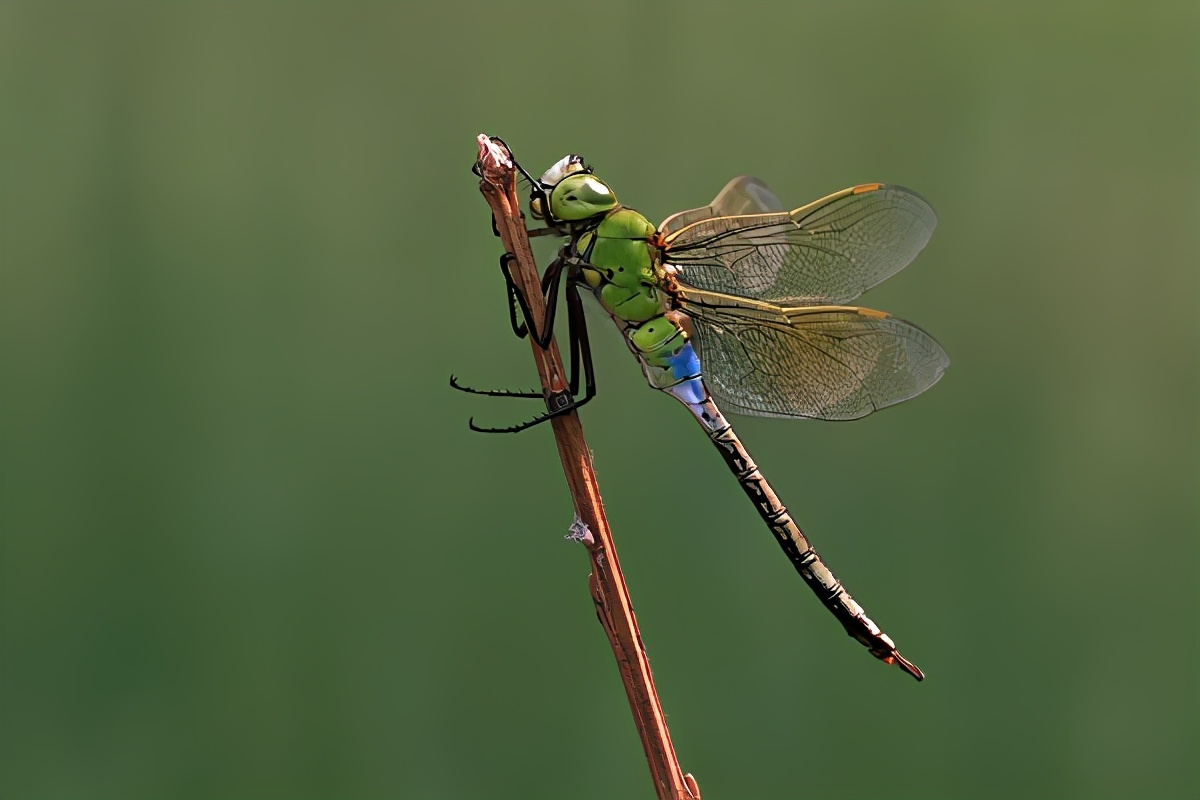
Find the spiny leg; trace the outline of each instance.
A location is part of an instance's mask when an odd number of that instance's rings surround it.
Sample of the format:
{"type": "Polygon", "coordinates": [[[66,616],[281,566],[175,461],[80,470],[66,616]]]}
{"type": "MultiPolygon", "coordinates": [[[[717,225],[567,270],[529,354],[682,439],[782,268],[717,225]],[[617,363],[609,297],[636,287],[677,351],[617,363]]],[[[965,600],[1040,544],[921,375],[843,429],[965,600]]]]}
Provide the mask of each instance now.
{"type": "Polygon", "coordinates": [[[458,390],[466,393],[484,396],[520,398],[529,399],[540,399],[544,398],[544,393],[533,391],[515,391],[502,389],[498,390],[481,390],[459,384],[455,375],[451,375],[450,380],[450,386],[458,390]]]}
{"type": "MultiPolygon", "coordinates": [[[[506,253],[500,258],[500,267],[506,281],[511,326],[518,338],[524,338],[527,334],[532,313],[522,293],[516,285],[511,274],[510,265],[516,260],[514,254],[506,253]],[[517,306],[527,322],[523,323],[517,319],[517,306]]],[[[557,305],[557,294],[566,260],[558,257],[550,266],[541,280],[543,294],[546,298],[547,310],[543,323],[546,327],[542,332],[543,336],[533,338],[541,348],[546,349],[553,334],[554,309],[557,305]]],[[[506,390],[477,390],[459,383],[453,374],[449,382],[453,388],[469,393],[490,396],[529,398],[544,398],[543,393],[533,391],[525,392],[506,390]]],[[[575,362],[575,338],[572,332],[572,396],[578,392],[575,362]]],[[[577,292],[574,299],[578,303],[577,292]]],[[[572,319],[572,330],[575,324],[572,319]]]]}
{"type": "MultiPolygon", "coordinates": [[[[534,336],[534,341],[543,349],[547,348],[553,336],[553,328],[558,300],[558,292],[563,274],[570,260],[561,255],[550,264],[541,280],[541,289],[546,308],[540,333],[534,336]]],[[[523,293],[512,278],[511,265],[518,259],[511,253],[505,253],[500,258],[499,265],[505,279],[511,329],[518,338],[525,338],[532,326],[533,313],[523,293]],[[519,320],[517,314],[518,306],[525,321],[519,320]]],[[[449,383],[453,388],[469,393],[482,395],[527,398],[544,398],[543,393],[505,390],[477,390],[458,383],[456,377],[452,375],[449,383]]],[[[572,396],[577,393],[577,378],[574,365],[572,371],[572,396]]],[[[547,399],[548,407],[555,408],[553,404],[547,399]]],[[[572,335],[572,348],[576,346],[572,335]]],[[[577,293],[574,299],[578,305],[577,293]]]]}
{"type": "MultiPolygon", "coordinates": [[[[585,321],[577,291],[573,284],[569,284],[567,295],[570,326],[571,365],[568,390],[545,396],[540,393],[503,390],[477,390],[459,384],[453,375],[449,385],[462,391],[474,394],[523,398],[545,398],[548,413],[520,425],[503,428],[484,428],[474,425],[473,417],[469,422],[471,429],[483,432],[518,432],[584,404],[595,395],[594,375],[585,321]],[[582,349],[587,395],[577,402],[580,354],[582,349]]],[[[524,338],[532,329],[534,342],[543,349],[547,348],[552,338],[562,273],[570,262],[562,254],[552,262],[540,280],[545,308],[541,326],[534,325],[534,315],[525,296],[513,279],[510,266],[516,259],[512,253],[505,253],[499,261],[506,283],[511,327],[518,338],[524,338]],[[516,308],[521,310],[523,322],[517,319],[516,308]]],[[[530,187],[531,202],[540,199],[543,208],[549,203],[544,186],[516,160],[510,147],[499,137],[489,137],[507,150],[514,166],[530,187]]],[[[526,232],[529,236],[562,235],[555,228],[548,227],[526,232]]],[[[494,214],[491,219],[493,234],[500,237],[498,222],[494,214]]],[[[483,177],[477,162],[472,168],[472,172],[483,177]]]]}
{"type": "Polygon", "coordinates": [[[575,283],[569,283],[566,292],[569,328],[570,365],[568,390],[552,394],[546,398],[547,412],[523,423],[501,428],[487,428],[476,425],[472,417],[468,426],[477,432],[492,433],[516,433],[546,422],[554,417],[578,408],[590,401],[596,394],[593,364],[584,310],[575,283]],[[584,397],[576,399],[579,389],[579,376],[581,368],[584,378],[584,397]]]}

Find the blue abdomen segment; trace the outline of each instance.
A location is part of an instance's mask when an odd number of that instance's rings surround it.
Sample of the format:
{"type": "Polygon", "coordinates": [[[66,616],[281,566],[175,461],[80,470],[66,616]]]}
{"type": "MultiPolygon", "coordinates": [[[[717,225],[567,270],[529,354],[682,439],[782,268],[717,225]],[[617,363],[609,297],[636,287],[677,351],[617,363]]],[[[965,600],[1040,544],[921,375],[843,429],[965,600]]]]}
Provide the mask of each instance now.
{"type": "Polygon", "coordinates": [[[704,402],[708,395],[702,381],[700,361],[690,340],[674,354],[667,359],[671,375],[678,382],[668,390],[673,395],[686,404],[690,405],[704,402]]]}
{"type": "Polygon", "coordinates": [[[671,312],[666,312],[641,323],[629,325],[625,328],[625,335],[630,346],[641,362],[646,379],[651,386],[669,393],[690,407],[703,403],[709,396],[701,377],[700,359],[685,330],[671,312]]]}

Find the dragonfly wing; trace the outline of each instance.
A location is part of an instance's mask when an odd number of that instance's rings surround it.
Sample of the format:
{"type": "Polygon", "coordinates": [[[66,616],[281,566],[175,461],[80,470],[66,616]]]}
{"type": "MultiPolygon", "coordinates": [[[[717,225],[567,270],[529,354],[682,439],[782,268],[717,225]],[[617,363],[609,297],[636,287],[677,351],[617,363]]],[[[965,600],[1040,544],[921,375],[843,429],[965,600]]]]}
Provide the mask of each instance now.
{"type": "Polygon", "coordinates": [[[918,395],[937,382],[950,361],[938,342],[914,324],[871,309],[837,306],[783,308],[764,303],[751,306],[721,305],[735,298],[716,300],[701,291],[682,307],[690,319],[706,385],[723,410],[758,416],[853,420],[918,395]]]}
{"type": "Polygon", "coordinates": [[[866,184],[844,190],[790,212],[731,215],[703,218],[703,208],[683,213],[686,226],[671,218],[672,231],[664,237],[665,259],[680,281],[700,289],[783,304],[836,304],[848,302],[906,266],[925,247],[937,223],[933,209],[916,193],[896,185],[866,184]]]}
{"type": "Polygon", "coordinates": [[[669,217],[659,226],[659,230],[665,237],[696,222],[716,217],[771,213],[784,211],[784,206],[777,196],[759,179],[748,176],[741,176],[731,180],[708,206],[679,212],[669,217]]]}

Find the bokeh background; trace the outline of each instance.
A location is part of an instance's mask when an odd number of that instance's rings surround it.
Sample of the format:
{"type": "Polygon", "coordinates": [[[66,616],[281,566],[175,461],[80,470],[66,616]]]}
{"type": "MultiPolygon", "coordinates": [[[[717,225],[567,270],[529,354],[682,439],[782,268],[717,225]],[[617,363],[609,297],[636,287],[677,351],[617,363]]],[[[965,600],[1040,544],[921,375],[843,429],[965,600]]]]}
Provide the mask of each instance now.
{"type": "Polygon", "coordinates": [[[467,417],[504,425],[536,409],[452,393],[449,373],[475,384],[524,388],[535,381],[528,345],[511,337],[487,211],[470,171],[478,131],[502,135],[535,173],[568,152],[583,153],[625,200],[654,219],[707,202],[731,175],[757,174],[795,206],[859,181],[900,182],[931,199],[941,226],[919,261],[866,299],[935,333],[953,358],[945,380],[920,399],[855,424],[739,420],[751,451],[853,593],[929,676],[923,685],[879,664],[844,634],[793,573],[688,413],[646,386],[615,332],[594,314],[600,396],[582,415],[679,755],[708,798],[1186,798],[1196,793],[1200,434],[1200,200],[1200,11],[1188,3],[589,3],[0,5],[0,411],[3,415],[0,488],[0,794],[7,798],[606,798],[651,796],[648,774],[607,644],[589,605],[584,550],[562,541],[572,514],[549,429],[495,438],[468,432],[467,417]]]}

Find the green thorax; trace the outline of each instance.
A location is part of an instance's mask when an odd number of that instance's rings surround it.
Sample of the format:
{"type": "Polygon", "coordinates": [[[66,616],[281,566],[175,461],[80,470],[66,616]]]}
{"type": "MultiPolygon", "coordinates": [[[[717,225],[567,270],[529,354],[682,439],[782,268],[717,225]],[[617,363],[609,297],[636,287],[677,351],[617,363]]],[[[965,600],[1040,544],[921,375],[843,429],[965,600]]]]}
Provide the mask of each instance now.
{"type": "Polygon", "coordinates": [[[588,265],[581,268],[581,276],[592,289],[604,309],[617,321],[636,324],[661,315],[667,310],[667,298],[660,288],[658,248],[650,241],[656,227],[637,211],[619,206],[606,214],[596,227],[580,235],[576,242],[576,252],[588,265]]]}
{"type": "Polygon", "coordinates": [[[673,361],[687,342],[687,335],[669,310],[669,298],[661,287],[661,251],[651,240],[657,229],[643,216],[634,210],[618,206],[606,214],[597,227],[580,235],[576,243],[577,254],[588,264],[580,269],[581,277],[592,289],[602,306],[622,329],[630,348],[639,358],[648,381],[656,388],[667,388],[680,382],[671,369],[673,361]]]}

